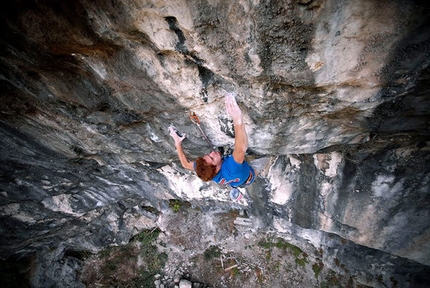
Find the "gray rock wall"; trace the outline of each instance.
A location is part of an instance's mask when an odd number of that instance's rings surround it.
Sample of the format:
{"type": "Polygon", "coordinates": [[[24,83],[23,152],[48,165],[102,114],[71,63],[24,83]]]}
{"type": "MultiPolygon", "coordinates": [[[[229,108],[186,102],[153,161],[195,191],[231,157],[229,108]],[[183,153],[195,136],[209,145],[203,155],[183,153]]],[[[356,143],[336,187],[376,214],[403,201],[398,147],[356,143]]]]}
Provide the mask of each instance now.
{"type": "MultiPolygon", "coordinates": [[[[284,232],[292,227],[336,234],[354,243],[426,265],[430,265],[429,176],[429,64],[430,60],[429,7],[422,1],[100,1],[37,2],[22,0],[1,8],[0,149],[0,227],[2,234],[0,245],[2,258],[60,246],[97,251],[107,246],[126,243],[140,229],[157,226],[157,215],[167,208],[167,199],[178,198],[210,210],[210,204],[225,209],[236,208],[247,209],[261,220],[259,229],[284,232]],[[190,111],[197,113],[207,134],[214,144],[227,150],[233,145],[231,124],[223,108],[223,96],[227,91],[235,93],[244,113],[250,142],[249,153],[251,159],[266,155],[271,160],[258,181],[246,191],[247,198],[241,203],[230,203],[227,189],[203,182],[180,168],[174,147],[166,129],[172,123],[188,136],[183,146],[191,159],[209,151],[206,143],[188,117],[190,111]]],[[[311,243],[317,247],[325,242],[317,237],[311,243]]]]}

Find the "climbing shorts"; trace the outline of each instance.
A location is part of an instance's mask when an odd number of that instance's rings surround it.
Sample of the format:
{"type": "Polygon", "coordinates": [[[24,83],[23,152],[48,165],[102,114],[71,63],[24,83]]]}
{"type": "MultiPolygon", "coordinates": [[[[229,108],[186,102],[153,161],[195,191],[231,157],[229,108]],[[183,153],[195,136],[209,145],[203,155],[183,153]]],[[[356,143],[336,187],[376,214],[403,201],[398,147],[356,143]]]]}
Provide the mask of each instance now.
{"type": "Polygon", "coordinates": [[[249,176],[246,181],[242,184],[237,187],[242,188],[243,188],[248,186],[252,184],[254,182],[255,178],[255,173],[254,169],[250,166],[250,172],[249,176]]]}

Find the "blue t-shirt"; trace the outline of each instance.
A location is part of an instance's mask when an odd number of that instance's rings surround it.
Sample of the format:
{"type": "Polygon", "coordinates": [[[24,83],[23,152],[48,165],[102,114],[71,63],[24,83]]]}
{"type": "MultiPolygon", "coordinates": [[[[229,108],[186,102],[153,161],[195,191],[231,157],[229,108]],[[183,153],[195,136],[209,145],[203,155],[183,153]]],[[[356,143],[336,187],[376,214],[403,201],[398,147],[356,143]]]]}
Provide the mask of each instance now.
{"type": "Polygon", "coordinates": [[[230,155],[223,160],[220,171],[216,174],[212,181],[222,185],[229,185],[235,187],[239,186],[245,183],[246,180],[250,177],[250,173],[253,174],[252,178],[254,178],[255,173],[250,165],[245,161],[241,164],[237,163],[234,159],[232,155],[230,155]]]}

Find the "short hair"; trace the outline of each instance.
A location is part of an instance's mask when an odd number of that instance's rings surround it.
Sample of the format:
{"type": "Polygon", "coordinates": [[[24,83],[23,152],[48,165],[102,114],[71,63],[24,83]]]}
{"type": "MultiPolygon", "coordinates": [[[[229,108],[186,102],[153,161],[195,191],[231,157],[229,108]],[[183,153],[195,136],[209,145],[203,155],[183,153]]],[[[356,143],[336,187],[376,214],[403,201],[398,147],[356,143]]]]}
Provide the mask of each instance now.
{"type": "Polygon", "coordinates": [[[210,164],[207,163],[205,159],[202,158],[204,157],[198,157],[196,161],[195,171],[200,179],[204,181],[209,181],[213,179],[217,173],[216,170],[217,166],[210,164]]]}

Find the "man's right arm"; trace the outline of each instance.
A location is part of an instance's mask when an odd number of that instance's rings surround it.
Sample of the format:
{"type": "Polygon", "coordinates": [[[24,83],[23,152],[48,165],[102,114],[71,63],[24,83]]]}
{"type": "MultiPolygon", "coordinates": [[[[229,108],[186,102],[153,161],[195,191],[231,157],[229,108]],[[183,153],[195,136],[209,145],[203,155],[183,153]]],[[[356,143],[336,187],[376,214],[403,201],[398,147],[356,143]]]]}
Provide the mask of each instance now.
{"type": "Polygon", "coordinates": [[[242,112],[236,101],[234,96],[230,94],[225,96],[225,101],[227,113],[233,118],[233,122],[235,134],[235,145],[233,153],[233,157],[236,162],[240,164],[244,163],[246,152],[248,148],[248,139],[242,117],[242,112]]]}
{"type": "Polygon", "coordinates": [[[181,163],[184,168],[190,170],[194,171],[194,162],[188,160],[185,154],[182,146],[182,142],[185,138],[185,135],[181,136],[178,135],[176,131],[173,127],[169,127],[170,132],[170,136],[174,139],[175,145],[179,159],[181,163]]]}

